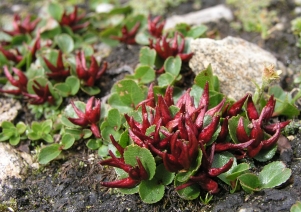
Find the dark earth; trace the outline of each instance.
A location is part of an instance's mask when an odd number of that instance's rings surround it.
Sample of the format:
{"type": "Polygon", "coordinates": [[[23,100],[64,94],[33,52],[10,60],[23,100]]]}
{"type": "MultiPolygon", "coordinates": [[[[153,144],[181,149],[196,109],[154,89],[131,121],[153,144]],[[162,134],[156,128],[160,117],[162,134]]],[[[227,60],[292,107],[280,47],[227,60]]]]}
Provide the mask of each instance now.
{"type": "MultiPolygon", "coordinates": [[[[297,201],[301,199],[301,135],[297,129],[289,134],[294,136],[291,142],[292,149],[277,154],[272,160],[277,161],[283,161],[292,171],[292,176],[285,184],[273,189],[266,189],[253,194],[247,194],[243,191],[232,194],[229,193],[229,187],[221,185],[221,192],[214,196],[210,204],[205,205],[198,199],[191,201],[184,200],[179,197],[172,186],[167,187],[164,198],[156,204],[146,204],[141,201],[139,195],[124,195],[117,193],[113,190],[101,187],[99,182],[105,180],[113,180],[115,176],[113,169],[100,167],[96,153],[86,148],[84,143],[78,143],[68,155],[52,162],[48,165],[37,170],[28,169],[26,175],[23,180],[11,178],[13,188],[5,188],[5,195],[0,197],[0,211],[10,211],[3,206],[9,206],[15,211],[66,211],[71,212],[94,211],[195,211],[221,211],[225,212],[240,211],[289,211],[291,206],[297,201]]],[[[273,1],[272,7],[280,11],[279,18],[284,23],[284,28],[273,32],[268,39],[263,40],[259,33],[238,31],[230,27],[228,22],[223,20],[218,23],[207,23],[209,34],[223,38],[229,35],[242,38],[256,44],[269,51],[295,72],[300,71],[301,61],[299,57],[300,49],[295,46],[297,40],[290,28],[290,20],[296,17],[292,12],[295,7],[293,1],[286,1],[273,1]]],[[[104,77],[106,80],[100,84],[102,91],[99,97],[109,94],[112,84],[122,77],[130,68],[134,69],[138,62],[139,46],[131,46],[121,45],[114,49],[106,59],[109,64],[109,70],[104,77]]],[[[183,14],[193,11],[192,0],[175,8],[171,8],[166,15],[183,14]]],[[[292,80],[294,76],[287,76],[282,83],[284,89],[292,89],[292,80]]],[[[219,0],[202,1],[202,9],[224,2],[219,0]]],[[[257,168],[253,172],[260,171],[264,164],[255,164],[257,168]]],[[[22,111],[23,118],[29,116],[26,111],[22,111]]],[[[301,117],[296,117],[295,123],[299,121],[301,117]]],[[[194,78],[188,76],[186,80],[190,80],[194,78]]],[[[192,82],[186,82],[188,86],[192,82]]]]}

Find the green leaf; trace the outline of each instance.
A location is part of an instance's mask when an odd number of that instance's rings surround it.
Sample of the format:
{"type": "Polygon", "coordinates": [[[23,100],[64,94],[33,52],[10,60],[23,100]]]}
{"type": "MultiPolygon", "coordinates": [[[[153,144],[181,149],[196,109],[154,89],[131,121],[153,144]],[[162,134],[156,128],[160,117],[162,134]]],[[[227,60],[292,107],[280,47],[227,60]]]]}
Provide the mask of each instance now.
{"type": "Polygon", "coordinates": [[[18,134],[16,135],[15,135],[11,137],[10,136],[9,143],[14,146],[18,144],[20,141],[20,135],[18,134]]]}
{"type": "Polygon", "coordinates": [[[44,135],[40,138],[46,141],[48,143],[53,143],[54,142],[53,137],[49,134],[42,134],[44,135]]]}
{"type": "Polygon", "coordinates": [[[70,93],[72,95],[78,94],[76,93],[79,91],[80,85],[80,81],[77,77],[73,76],[70,76],[66,79],[65,83],[71,88],[70,93]]]}
{"type": "Polygon", "coordinates": [[[154,81],[155,77],[155,73],[154,68],[153,70],[150,66],[146,65],[141,65],[137,68],[136,68],[135,72],[134,77],[140,81],[141,83],[146,84],[154,81]]]}
{"type": "Polygon", "coordinates": [[[98,139],[89,139],[86,145],[89,149],[95,150],[98,149],[101,145],[102,144],[100,140],[98,139]]]}
{"type": "Polygon", "coordinates": [[[301,202],[299,201],[298,201],[293,205],[292,206],[290,209],[290,212],[300,212],[301,210],[301,202]]]}
{"type": "Polygon", "coordinates": [[[2,142],[8,140],[9,140],[10,136],[5,135],[3,132],[1,133],[0,134],[0,142],[2,142]]]}
{"type": "Polygon", "coordinates": [[[153,178],[155,174],[156,169],[156,165],[155,160],[152,154],[148,149],[137,146],[132,145],[127,147],[126,148],[124,152],[124,157],[125,163],[135,167],[136,165],[137,167],[137,162],[136,157],[140,157],[139,158],[141,161],[148,174],[149,178],[148,177],[149,180],[153,178]]]}
{"type": "Polygon", "coordinates": [[[113,129],[118,130],[121,124],[121,116],[118,110],[116,109],[112,109],[110,110],[109,110],[106,121],[110,127],[115,128],[113,129]]]}
{"type": "Polygon", "coordinates": [[[277,144],[274,144],[272,148],[268,149],[263,149],[253,158],[257,160],[257,161],[264,162],[268,161],[273,158],[276,153],[277,149],[277,144]]]}
{"type": "Polygon", "coordinates": [[[249,164],[245,163],[241,163],[234,167],[233,168],[231,171],[226,177],[227,180],[232,181],[236,180],[238,176],[239,176],[249,171],[250,167],[249,164]]]}
{"type": "Polygon", "coordinates": [[[116,89],[121,101],[127,105],[131,107],[134,107],[139,103],[144,100],[144,94],[141,88],[132,80],[122,80],[118,82],[117,81],[116,89]]]}
{"type": "Polygon", "coordinates": [[[102,145],[98,150],[98,154],[100,157],[104,157],[108,156],[108,152],[109,150],[108,146],[104,145],[102,145]]]}
{"type": "Polygon", "coordinates": [[[87,94],[91,96],[95,95],[100,93],[100,88],[99,88],[95,86],[90,87],[86,86],[81,86],[81,90],[87,94]]]}
{"type": "Polygon", "coordinates": [[[194,82],[195,80],[195,85],[197,85],[201,87],[202,88],[204,88],[207,81],[209,84],[209,90],[215,90],[214,85],[215,84],[215,80],[213,74],[211,64],[206,68],[206,69],[202,71],[196,76],[194,82]]]}
{"type": "Polygon", "coordinates": [[[83,137],[85,139],[86,139],[92,136],[92,131],[89,129],[83,129],[81,134],[83,134],[82,138],[83,137]]]}
{"type": "Polygon", "coordinates": [[[160,87],[164,87],[170,85],[172,85],[175,79],[174,76],[169,73],[163,73],[165,74],[161,74],[158,78],[158,84],[160,87]]]}
{"type": "Polygon", "coordinates": [[[108,100],[109,105],[114,108],[118,109],[120,113],[128,113],[132,111],[133,109],[133,108],[127,105],[123,102],[121,100],[119,95],[117,94],[119,93],[111,93],[111,95],[108,100]]]}
{"type": "Polygon", "coordinates": [[[175,176],[175,174],[171,172],[167,171],[164,165],[165,164],[161,164],[157,166],[155,175],[153,179],[155,179],[161,184],[165,185],[169,185],[173,180],[175,176]]]}
{"type": "Polygon", "coordinates": [[[74,48],[74,42],[71,36],[67,34],[63,33],[59,35],[58,34],[55,38],[55,41],[59,47],[63,52],[63,53],[67,54],[72,52],[74,48]]]}
{"type": "Polygon", "coordinates": [[[20,135],[24,133],[26,131],[27,127],[25,123],[23,122],[18,122],[16,126],[16,128],[19,135],[20,133],[20,135]]]}
{"type": "Polygon", "coordinates": [[[222,173],[223,174],[218,175],[218,178],[222,180],[224,182],[230,185],[230,181],[226,178],[229,173],[232,173],[232,170],[237,166],[237,162],[235,156],[232,154],[228,152],[224,152],[220,153],[215,153],[214,158],[212,165],[213,168],[219,168],[226,164],[232,157],[234,159],[232,167],[226,172],[222,173]]]}
{"type": "Polygon", "coordinates": [[[153,49],[148,48],[150,47],[142,47],[140,50],[139,57],[139,61],[141,65],[144,65],[152,67],[154,65],[156,56],[156,51],[153,49]]]}
{"type": "Polygon", "coordinates": [[[247,173],[238,177],[239,182],[240,180],[240,185],[242,186],[243,190],[247,192],[248,193],[253,193],[254,191],[258,191],[262,189],[260,188],[261,184],[259,179],[255,174],[247,173]]]}
{"type": "Polygon", "coordinates": [[[200,37],[205,34],[205,33],[208,29],[208,27],[204,25],[200,25],[192,28],[188,31],[186,36],[185,37],[199,38],[200,37]]]}
{"type": "MultiPolygon", "coordinates": [[[[197,198],[200,194],[200,190],[199,185],[194,184],[180,190],[177,190],[178,195],[182,198],[186,200],[192,200],[197,198]]],[[[177,176],[176,175],[174,182],[174,186],[177,187],[183,184],[185,184],[184,183],[177,180],[177,176]]]]}
{"type": "Polygon", "coordinates": [[[38,160],[40,164],[46,164],[50,162],[52,160],[59,156],[60,152],[61,154],[60,145],[58,144],[54,144],[47,146],[44,148],[42,148],[40,153],[38,157],[38,160]]]}
{"type": "Polygon", "coordinates": [[[60,21],[62,17],[64,10],[61,4],[51,2],[48,7],[48,11],[49,13],[55,20],[60,21]]]}
{"type": "Polygon", "coordinates": [[[71,88],[68,84],[64,83],[56,83],[54,86],[54,87],[62,97],[67,97],[69,96],[71,92],[71,88]]]}
{"type": "Polygon", "coordinates": [[[82,136],[82,131],[79,129],[75,129],[65,128],[65,133],[68,134],[72,135],[76,140],[79,140],[82,136]]]}
{"type": "Polygon", "coordinates": [[[61,145],[62,145],[64,150],[66,150],[70,148],[74,144],[75,140],[75,138],[70,134],[64,134],[62,137],[61,141],[61,145]]]}
{"type": "Polygon", "coordinates": [[[41,135],[40,135],[35,132],[29,132],[27,136],[28,136],[29,139],[34,141],[35,140],[39,140],[41,137],[41,135]]]}
{"type": "Polygon", "coordinates": [[[270,163],[265,166],[264,166],[263,170],[259,173],[259,179],[261,183],[261,188],[272,188],[280,185],[285,182],[290,178],[291,175],[291,171],[288,167],[287,169],[285,165],[283,162],[279,161],[275,161],[275,162],[270,163]]]}
{"type": "Polygon", "coordinates": [[[1,126],[2,126],[3,129],[15,129],[15,128],[14,124],[8,121],[3,121],[1,126]]]}
{"type": "Polygon", "coordinates": [[[140,183],[139,188],[139,195],[143,202],[150,204],[155,203],[159,201],[163,198],[165,186],[159,183],[158,183],[157,179],[152,179],[154,180],[143,181],[140,183]]]}
{"type": "Polygon", "coordinates": [[[51,131],[52,127],[53,124],[51,119],[48,119],[41,123],[42,125],[42,132],[45,133],[49,133],[51,131]]]}
{"type": "Polygon", "coordinates": [[[182,62],[180,57],[178,56],[176,57],[169,57],[165,60],[164,64],[164,68],[167,74],[168,73],[169,73],[175,77],[179,75],[181,68],[182,62]]]}

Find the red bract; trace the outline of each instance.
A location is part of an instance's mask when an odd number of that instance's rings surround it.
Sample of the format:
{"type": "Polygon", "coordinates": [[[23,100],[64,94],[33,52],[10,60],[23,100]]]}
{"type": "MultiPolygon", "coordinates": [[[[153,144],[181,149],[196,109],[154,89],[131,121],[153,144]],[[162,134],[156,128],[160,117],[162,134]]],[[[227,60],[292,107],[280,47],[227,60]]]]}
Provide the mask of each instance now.
{"type": "Polygon", "coordinates": [[[94,56],[91,56],[91,63],[89,69],[88,69],[86,65],[86,61],[85,57],[84,52],[78,52],[78,53],[76,56],[76,71],[79,79],[83,80],[85,85],[90,86],[90,87],[94,85],[96,80],[98,80],[105,72],[107,68],[107,62],[104,62],[102,68],[98,65],[96,60],[94,56]]]}
{"type": "Polygon", "coordinates": [[[30,104],[35,105],[39,105],[43,104],[47,102],[51,105],[55,104],[54,103],[54,98],[51,93],[49,89],[48,83],[43,87],[40,83],[35,80],[34,79],[34,84],[32,87],[34,91],[36,94],[23,93],[23,95],[27,97],[27,101],[28,100],[30,104]]]}
{"type": "Polygon", "coordinates": [[[14,53],[11,51],[5,49],[1,46],[0,45],[0,50],[4,56],[5,56],[7,60],[10,60],[16,63],[19,63],[23,58],[23,57],[18,50],[18,48],[17,50],[16,48],[14,53]]]}
{"type": "Polygon", "coordinates": [[[162,36],[162,32],[166,21],[165,20],[161,21],[159,20],[163,17],[159,16],[155,17],[152,21],[150,16],[149,14],[148,19],[148,30],[150,34],[151,35],[157,38],[160,38],[162,36]]]}
{"type": "Polygon", "coordinates": [[[72,101],[71,100],[71,104],[78,117],[79,118],[72,118],[70,117],[68,118],[73,124],[78,125],[82,127],[85,127],[89,125],[92,132],[97,138],[100,138],[101,137],[98,125],[98,123],[100,119],[101,108],[101,104],[100,100],[95,100],[95,97],[91,97],[87,102],[85,110],[85,112],[83,112],[75,106],[74,102],[72,101]],[[93,106],[94,104],[94,108],[93,106]]]}
{"type": "Polygon", "coordinates": [[[176,32],[173,39],[170,41],[168,41],[166,35],[161,38],[159,38],[154,42],[151,38],[150,41],[150,48],[155,49],[158,55],[164,60],[171,56],[180,56],[180,57],[183,62],[187,62],[192,58],[193,54],[194,53],[184,53],[185,45],[185,39],[183,35],[177,32],[176,32]],[[178,40],[180,36],[181,40],[181,42],[179,45],[178,40]]]}
{"type": "Polygon", "coordinates": [[[228,171],[232,166],[233,164],[234,159],[232,158],[224,165],[222,167],[218,168],[212,168],[212,166],[214,155],[215,149],[215,145],[213,144],[208,155],[204,148],[205,147],[201,145],[202,153],[203,151],[202,163],[201,167],[198,171],[198,172],[195,176],[191,176],[187,182],[177,187],[176,190],[180,190],[185,188],[191,185],[196,184],[200,185],[202,189],[212,194],[218,193],[219,191],[218,185],[216,181],[212,178],[216,177],[221,174],[228,171]]]}
{"type": "Polygon", "coordinates": [[[66,10],[65,10],[62,16],[61,21],[59,21],[59,24],[62,25],[68,26],[74,31],[76,31],[84,28],[88,26],[89,24],[89,22],[80,23],[84,17],[85,15],[84,13],[80,15],[78,15],[78,8],[79,7],[75,6],[73,12],[69,14],[68,15],[66,10]]]}
{"type": "Polygon", "coordinates": [[[31,15],[27,15],[22,22],[21,19],[19,15],[17,14],[14,15],[13,26],[14,30],[11,31],[3,30],[2,31],[12,36],[28,33],[30,33],[35,29],[37,25],[40,20],[40,18],[38,18],[32,21],[31,19],[31,15]]]}
{"type": "Polygon", "coordinates": [[[16,95],[20,95],[23,92],[27,93],[27,84],[28,80],[26,76],[23,72],[18,69],[13,67],[12,69],[14,73],[18,76],[18,80],[14,79],[14,78],[9,71],[7,67],[8,66],[4,66],[4,72],[7,78],[12,85],[18,88],[19,89],[13,90],[6,90],[0,89],[0,92],[10,94],[16,95]]]}
{"type": "Polygon", "coordinates": [[[137,166],[134,167],[130,165],[125,163],[123,156],[124,149],[116,142],[112,135],[110,137],[113,144],[118,150],[121,154],[121,158],[117,158],[112,152],[110,149],[109,153],[111,157],[110,159],[104,160],[99,163],[102,165],[107,165],[115,167],[122,169],[130,175],[126,178],[118,180],[111,182],[101,182],[101,185],[111,188],[132,188],[134,187],[143,180],[149,179],[148,178],[148,174],[141,161],[139,157],[136,157],[137,162],[137,166]]]}
{"type": "Polygon", "coordinates": [[[236,132],[237,138],[240,143],[243,143],[253,139],[254,141],[247,149],[249,157],[255,157],[259,153],[261,149],[268,149],[276,143],[280,136],[280,132],[289,122],[289,121],[272,124],[266,124],[272,116],[275,108],[276,101],[273,96],[273,95],[269,98],[268,102],[259,115],[256,109],[252,100],[252,96],[249,94],[247,104],[247,113],[248,117],[252,122],[251,131],[249,136],[244,127],[242,118],[239,120],[236,132]],[[272,135],[267,139],[263,138],[265,133],[272,135]]]}
{"type": "Polygon", "coordinates": [[[45,62],[47,66],[51,72],[52,73],[46,73],[49,77],[55,80],[62,81],[66,79],[70,74],[70,66],[67,70],[64,66],[63,62],[62,51],[59,51],[59,54],[57,59],[56,66],[53,65],[47,58],[43,57],[43,59],[45,62]]]}
{"type": "Polygon", "coordinates": [[[130,30],[124,25],[121,30],[122,34],[119,38],[119,36],[111,36],[112,39],[118,40],[123,43],[128,44],[136,44],[135,37],[138,31],[140,26],[140,22],[138,22],[138,24],[137,22],[131,30],[130,30]]]}

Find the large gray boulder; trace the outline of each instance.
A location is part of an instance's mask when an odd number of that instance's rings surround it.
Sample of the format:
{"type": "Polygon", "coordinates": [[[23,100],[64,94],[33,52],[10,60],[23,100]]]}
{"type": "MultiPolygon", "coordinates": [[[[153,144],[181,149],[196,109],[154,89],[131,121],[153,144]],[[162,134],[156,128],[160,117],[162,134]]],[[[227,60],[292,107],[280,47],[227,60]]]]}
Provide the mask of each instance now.
{"type": "Polygon", "coordinates": [[[262,74],[265,66],[274,65],[276,70],[282,70],[282,77],[287,73],[286,67],[280,62],[270,53],[256,45],[242,39],[229,36],[221,40],[215,40],[207,38],[203,38],[192,40],[190,43],[190,49],[194,54],[193,58],[190,60],[189,65],[196,74],[197,74],[206,69],[209,64],[211,64],[214,74],[218,76],[220,83],[221,92],[231,98],[237,100],[243,97],[248,92],[254,93],[255,89],[255,85],[254,82],[261,85],[262,81],[262,74]]]}

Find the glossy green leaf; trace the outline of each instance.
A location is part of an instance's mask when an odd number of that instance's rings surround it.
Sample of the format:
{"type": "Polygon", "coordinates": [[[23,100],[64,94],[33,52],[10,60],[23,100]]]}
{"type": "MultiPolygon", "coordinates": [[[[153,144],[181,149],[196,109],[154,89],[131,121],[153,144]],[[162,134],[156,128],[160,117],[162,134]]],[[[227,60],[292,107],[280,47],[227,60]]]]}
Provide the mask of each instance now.
{"type": "Polygon", "coordinates": [[[160,87],[164,87],[170,85],[172,85],[175,79],[174,76],[169,73],[163,73],[165,74],[161,74],[158,78],[158,84],[160,87]]]}
{"type": "Polygon", "coordinates": [[[70,134],[65,134],[62,136],[61,143],[61,144],[64,150],[66,150],[70,148],[74,144],[75,140],[75,138],[70,134]]]}
{"type": "Polygon", "coordinates": [[[175,174],[171,172],[167,171],[163,163],[161,164],[156,167],[156,171],[155,175],[153,179],[157,180],[157,184],[158,183],[165,185],[169,185],[173,180],[175,176],[175,174]]]}
{"type": "Polygon", "coordinates": [[[144,94],[141,88],[132,80],[122,80],[118,82],[117,83],[116,89],[121,101],[127,105],[127,106],[134,107],[143,100],[144,100],[144,94]]]}
{"type": "Polygon", "coordinates": [[[54,86],[54,87],[59,93],[62,97],[67,97],[69,96],[71,92],[71,88],[68,84],[64,83],[56,83],[54,86]]]}
{"type": "Polygon", "coordinates": [[[212,165],[213,168],[219,168],[223,166],[232,158],[234,159],[232,167],[226,172],[222,173],[223,174],[218,175],[218,178],[222,180],[224,182],[230,185],[230,181],[226,178],[228,174],[232,173],[233,169],[237,166],[237,162],[235,157],[234,155],[230,153],[225,151],[226,152],[219,153],[215,153],[214,155],[214,159],[212,165]]]}
{"type": "Polygon", "coordinates": [[[215,85],[215,78],[214,78],[212,69],[211,64],[206,68],[206,69],[197,74],[194,81],[195,81],[195,85],[197,85],[201,87],[201,88],[205,88],[204,87],[207,81],[209,84],[209,90],[215,90],[214,83],[215,85]]]}
{"type": "Polygon", "coordinates": [[[100,157],[104,157],[108,156],[108,152],[109,150],[108,146],[104,145],[102,145],[98,150],[98,154],[100,157]]]}
{"type": "Polygon", "coordinates": [[[301,210],[301,202],[299,201],[298,201],[293,205],[292,206],[290,209],[290,212],[300,212],[301,210]]]}
{"type": "Polygon", "coordinates": [[[3,121],[1,126],[2,126],[3,129],[14,129],[15,128],[14,124],[8,121],[3,121]]]}
{"type": "Polygon", "coordinates": [[[41,151],[38,157],[38,160],[40,164],[45,164],[49,163],[49,162],[57,157],[58,157],[61,152],[60,145],[58,144],[53,144],[48,146],[47,146],[41,149],[41,151]]]}
{"type": "Polygon", "coordinates": [[[140,81],[141,83],[146,84],[154,81],[155,79],[155,73],[154,68],[153,70],[150,66],[146,65],[141,65],[137,68],[136,68],[135,72],[134,77],[140,81]]]}
{"type": "Polygon", "coordinates": [[[59,35],[58,34],[55,38],[55,41],[56,43],[63,52],[63,53],[67,54],[72,52],[74,49],[74,42],[71,36],[67,34],[63,33],[59,35]]]}
{"type": "Polygon", "coordinates": [[[226,179],[230,181],[234,181],[239,176],[247,172],[249,172],[250,166],[249,164],[245,163],[241,163],[236,166],[234,166],[230,173],[226,176],[226,179]]]}
{"type": "Polygon", "coordinates": [[[92,136],[93,133],[92,132],[90,129],[83,129],[81,133],[83,138],[86,139],[92,136]]]}
{"type": "Polygon", "coordinates": [[[148,48],[150,47],[142,47],[140,50],[139,57],[139,61],[141,65],[144,65],[152,67],[154,65],[156,56],[156,51],[153,49],[148,48]]]}
{"type": "Polygon", "coordinates": [[[27,135],[29,139],[34,141],[35,140],[39,140],[41,137],[42,136],[35,132],[29,132],[27,135]]]}
{"type": "Polygon", "coordinates": [[[75,129],[65,128],[65,133],[68,134],[72,135],[76,140],[79,140],[82,136],[82,131],[79,129],[75,129]]]}
{"type": "Polygon", "coordinates": [[[71,88],[70,93],[72,95],[78,94],[76,93],[79,91],[80,85],[80,81],[77,77],[73,76],[70,76],[66,79],[65,83],[71,88]]]}
{"type": "Polygon", "coordinates": [[[0,134],[0,142],[4,142],[3,141],[9,140],[10,136],[6,135],[2,132],[0,134]]]}
{"type": "Polygon", "coordinates": [[[106,121],[110,127],[115,128],[113,129],[118,130],[121,124],[121,116],[118,110],[116,109],[112,109],[108,111],[108,115],[107,116],[106,121]]]}
{"type": "Polygon", "coordinates": [[[99,148],[102,144],[100,140],[101,139],[89,139],[86,145],[89,149],[95,150],[99,148]]]}
{"type": "Polygon", "coordinates": [[[10,144],[14,146],[18,144],[20,141],[20,135],[18,134],[13,135],[15,136],[10,137],[9,142],[10,144]]]}
{"type": "Polygon", "coordinates": [[[22,134],[26,131],[27,127],[25,123],[23,122],[18,122],[16,126],[16,127],[18,134],[22,134]]]}
{"type": "Polygon", "coordinates": [[[53,124],[51,119],[48,119],[46,120],[41,123],[42,125],[42,129],[43,133],[50,133],[50,132],[52,128],[53,124]]]}
{"type": "Polygon", "coordinates": [[[132,145],[127,147],[126,148],[124,152],[124,157],[125,163],[133,166],[137,166],[137,162],[136,157],[140,157],[139,158],[141,161],[149,176],[149,180],[153,178],[155,174],[156,169],[156,165],[155,160],[152,154],[148,149],[139,147],[139,146],[132,145]]]}
{"type": "Polygon", "coordinates": [[[60,21],[62,17],[64,10],[64,9],[61,4],[57,3],[55,3],[51,2],[50,4],[49,2],[48,11],[49,13],[55,20],[60,21]]]}
{"type": "Polygon", "coordinates": [[[53,137],[49,134],[42,134],[44,135],[40,138],[46,141],[48,143],[53,143],[54,141],[53,137]]]}
{"type": "Polygon", "coordinates": [[[123,102],[121,100],[119,95],[117,94],[119,93],[112,93],[109,98],[108,101],[109,105],[114,108],[118,109],[120,113],[127,113],[132,111],[134,109],[123,102]]]}
{"type": "Polygon", "coordinates": [[[248,173],[241,175],[238,178],[239,182],[240,180],[240,185],[242,186],[243,190],[247,192],[248,193],[253,193],[254,191],[258,191],[262,189],[260,188],[261,184],[259,178],[254,174],[248,173]]]}
{"type": "Polygon", "coordinates": [[[187,33],[186,37],[198,38],[205,34],[205,33],[208,29],[208,27],[204,25],[198,25],[200,26],[196,26],[190,29],[187,33]]]}
{"type": "Polygon", "coordinates": [[[273,145],[270,149],[263,149],[253,158],[256,160],[261,162],[265,162],[268,161],[273,158],[276,153],[277,149],[277,144],[273,145]]]}
{"type": "MultiPolygon", "coordinates": [[[[194,184],[180,190],[177,190],[178,195],[182,198],[186,200],[192,200],[197,198],[200,194],[200,190],[199,185],[195,184],[194,184]]],[[[177,176],[176,175],[174,182],[174,186],[177,187],[183,184],[185,184],[184,183],[177,180],[177,176]]]]}
{"type": "Polygon", "coordinates": [[[174,57],[169,57],[165,60],[164,65],[165,72],[169,73],[174,76],[180,75],[179,74],[181,69],[182,61],[180,57],[178,56],[174,57]]]}
{"type": "Polygon", "coordinates": [[[91,87],[85,86],[81,86],[81,90],[87,94],[91,96],[93,96],[100,93],[100,88],[99,88],[95,86],[91,87]]]}
{"type": "Polygon", "coordinates": [[[139,186],[139,194],[142,201],[149,204],[155,203],[159,201],[163,198],[165,186],[159,183],[157,183],[159,182],[155,179],[151,180],[146,180],[141,182],[139,186]]]}
{"type": "Polygon", "coordinates": [[[261,183],[261,188],[272,188],[280,185],[285,182],[290,178],[291,174],[291,171],[288,167],[287,169],[285,165],[283,162],[279,161],[274,161],[276,162],[272,162],[264,166],[263,170],[259,173],[259,180],[261,183]]]}

